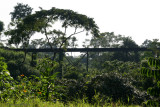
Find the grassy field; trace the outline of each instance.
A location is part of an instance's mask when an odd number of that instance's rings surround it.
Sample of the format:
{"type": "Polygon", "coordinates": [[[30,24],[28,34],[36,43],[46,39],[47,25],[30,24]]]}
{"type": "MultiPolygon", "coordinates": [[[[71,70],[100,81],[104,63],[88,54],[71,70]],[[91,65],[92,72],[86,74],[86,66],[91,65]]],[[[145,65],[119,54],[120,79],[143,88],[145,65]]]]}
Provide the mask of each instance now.
{"type": "Polygon", "coordinates": [[[62,103],[63,102],[56,101],[55,103],[51,102],[48,102],[42,101],[38,99],[33,99],[35,100],[21,101],[20,100],[16,102],[18,103],[14,104],[12,101],[5,103],[0,103],[0,107],[140,107],[142,106],[134,105],[129,105],[131,106],[121,104],[119,103],[110,103],[112,104],[107,103],[102,105],[98,104],[92,105],[83,101],[84,100],[80,100],[75,102],[70,102],[66,104],[62,103]]]}

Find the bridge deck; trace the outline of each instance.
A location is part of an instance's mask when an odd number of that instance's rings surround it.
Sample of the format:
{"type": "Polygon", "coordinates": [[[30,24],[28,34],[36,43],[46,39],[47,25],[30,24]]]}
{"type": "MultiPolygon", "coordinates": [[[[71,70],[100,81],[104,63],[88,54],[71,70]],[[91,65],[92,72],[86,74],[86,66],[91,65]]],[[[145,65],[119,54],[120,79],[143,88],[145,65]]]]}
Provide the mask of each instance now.
{"type": "MultiPolygon", "coordinates": [[[[5,48],[7,49],[17,51],[33,52],[108,52],[123,51],[154,51],[152,49],[144,48],[73,48],[61,49],[57,48],[51,49],[15,49],[5,48]]],[[[160,50],[160,48],[157,48],[157,50],[160,50]]]]}

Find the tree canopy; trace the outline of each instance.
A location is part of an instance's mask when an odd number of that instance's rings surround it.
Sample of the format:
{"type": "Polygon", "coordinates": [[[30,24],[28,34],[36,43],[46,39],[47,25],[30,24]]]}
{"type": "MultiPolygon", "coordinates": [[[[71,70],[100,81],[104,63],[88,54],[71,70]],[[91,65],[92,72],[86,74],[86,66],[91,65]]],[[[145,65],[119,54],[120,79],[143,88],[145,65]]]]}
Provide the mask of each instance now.
{"type": "Polygon", "coordinates": [[[4,24],[1,20],[0,22],[0,31],[1,33],[4,29],[4,24]]]}
{"type": "Polygon", "coordinates": [[[32,13],[33,8],[31,8],[28,4],[18,3],[17,4],[14,8],[14,11],[10,13],[11,15],[11,20],[14,21],[19,20],[24,18],[32,13]]]}
{"type": "Polygon", "coordinates": [[[9,43],[13,44],[20,44],[18,43],[28,44],[31,36],[35,33],[38,32],[44,34],[51,48],[52,48],[52,46],[50,40],[55,44],[57,48],[61,48],[65,46],[66,46],[68,40],[71,39],[72,36],[80,33],[85,31],[88,32],[90,31],[93,36],[99,36],[99,29],[94,20],[92,19],[94,18],[90,18],[85,15],[79,14],[78,13],[71,10],[58,9],[54,7],[49,10],[45,10],[41,9],[40,11],[37,11],[33,14],[26,16],[21,22],[16,25],[16,28],[8,30],[5,35],[9,35],[11,37],[9,41],[9,43]],[[62,26],[60,27],[64,28],[64,32],[63,32],[59,30],[53,29],[53,26],[56,21],[60,21],[62,24],[62,26]],[[68,35],[67,34],[67,28],[69,27],[74,28],[74,32],[72,34],[68,35]],[[82,29],[81,31],[77,31],[77,29],[82,29]],[[48,37],[51,36],[50,38],[48,37]]]}
{"type": "Polygon", "coordinates": [[[100,48],[98,47],[105,48],[110,48],[108,47],[112,48],[115,47],[113,48],[118,47],[119,47],[120,43],[122,42],[125,37],[124,37],[121,35],[115,35],[114,32],[103,32],[105,33],[101,33],[99,37],[99,38],[92,37],[91,41],[90,42],[90,46],[96,48],[100,48]]]}

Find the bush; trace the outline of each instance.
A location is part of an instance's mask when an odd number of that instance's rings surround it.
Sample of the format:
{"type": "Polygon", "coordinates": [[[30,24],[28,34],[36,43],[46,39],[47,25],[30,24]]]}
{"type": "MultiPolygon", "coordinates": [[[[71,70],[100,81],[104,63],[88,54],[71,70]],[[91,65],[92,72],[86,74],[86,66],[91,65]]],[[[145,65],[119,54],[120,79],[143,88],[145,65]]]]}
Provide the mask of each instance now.
{"type": "Polygon", "coordinates": [[[148,58],[148,66],[143,66],[142,64],[141,72],[143,75],[152,79],[152,86],[147,89],[147,92],[151,95],[155,97],[155,99],[150,101],[152,103],[148,103],[151,104],[153,107],[155,104],[156,103],[160,105],[159,100],[160,102],[160,58],[148,58]]]}
{"type": "Polygon", "coordinates": [[[71,68],[67,70],[65,74],[64,73],[63,78],[72,79],[77,79],[75,80],[82,79],[83,76],[82,73],[79,72],[76,68],[72,67],[71,68]]]}
{"type": "Polygon", "coordinates": [[[0,100],[6,101],[9,96],[9,91],[11,88],[11,84],[13,80],[13,79],[10,75],[9,71],[7,69],[7,65],[4,61],[4,58],[2,57],[0,57],[0,100]]]}
{"type": "Polygon", "coordinates": [[[70,101],[74,101],[78,99],[81,99],[85,96],[86,92],[86,87],[87,89],[86,84],[86,82],[82,80],[68,79],[62,78],[64,79],[59,80],[61,79],[57,79],[55,83],[55,84],[57,88],[57,89],[54,90],[58,93],[59,93],[61,94],[56,94],[55,97],[58,97],[56,98],[60,99],[65,102],[70,101]]]}
{"type": "Polygon", "coordinates": [[[102,70],[104,73],[112,71],[116,71],[120,73],[126,73],[130,72],[134,70],[138,70],[137,69],[139,66],[139,64],[134,62],[129,62],[131,61],[126,62],[115,60],[113,61],[105,61],[103,64],[103,70],[102,70]]]}
{"type": "Polygon", "coordinates": [[[9,50],[1,49],[0,50],[0,57],[4,57],[6,60],[7,66],[8,64],[8,69],[11,75],[14,79],[17,79],[18,76],[22,74],[24,74],[28,77],[32,75],[40,76],[38,75],[40,75],[38,71],[39,70],[37,70],[33,67],[30,66],[30,63],[31,57],[27,55],[26,58],[25,57],[24,53],[22,52],[17,52],[9,50]],[[24,59],[24,57],[25,58],[25,62],[24,59]]]}
{"type": "MultiPolygon", "coordinates": [[[[90,102],[94,102],[92,100],[94,96],[96,93],[100,93],[101,95],[105,95],[105,97],[107,101],[108,97],[112,99],[113,102],[121,101],[125,103],[136,103],[141,104],[148,96],[145,92],[141,94],[141,90],[140,92],[139,90],[134,88],[130,83],[130,81],[126,81],[128,80],[122,76],[122,75],[115,72],[112,72],[101,75],[98,75],[94,78],[91,81],[88,85],[87,88],[88,86],[87,93],[86,91],[87,97],[88,97],[90,102]]],[[[104,96],[103,97],[104,99],[104,96]]]]}
{"type": "Polygon", "coordinates": [[[87,93],[90,100],[91,101],[93,96],[96,94],[95,91],[101,93],[99,94],[105,95],[111,98],[114,102],[120,100],[124,100],[122,101],[127,102],[129,97],[131,99],[133,96],[133,88],[128,84],[127,83],[123,78],[122,76],[117,73],[108,73],[110,74],[99,75],[92,79],[90,83],[89,85],[88,83],[88,88],[87,93]]]}

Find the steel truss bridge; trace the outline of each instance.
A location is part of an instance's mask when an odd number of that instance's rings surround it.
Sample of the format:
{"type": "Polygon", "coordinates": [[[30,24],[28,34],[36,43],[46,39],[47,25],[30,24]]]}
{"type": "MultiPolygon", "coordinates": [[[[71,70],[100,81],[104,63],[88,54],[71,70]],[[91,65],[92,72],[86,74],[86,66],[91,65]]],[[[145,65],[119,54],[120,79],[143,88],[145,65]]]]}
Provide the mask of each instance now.
{"type": "MultiPolygon", "coordinates": [[[[32,52],[32,55],[39,52],[48,52],[59,53],[59,60],[60,62],[63,61],[64,53],[67,52],[82,52],[86,53],[83,57],[86,55],[87,57],[87,62],[86,67],[87,73],[88,71],[88,66],[89,52],[132,52],[147,51],[151,51],[154,55],[155,49],[151,49],[145,48],[71,48],[61,49],[63,48],[59,49],[61,48],[46,49],[18,49],[4,48],[5,49],[16,51],[22,51],[26,53],[31,52],[32,52]]],[[[61,67],[60,72],[61,74],[60,75],[62,76],[62,65],[60,65],[60,69],[61,67]]],[[[158,48],[155,50],[160,50],[160,48],[158,48]]]]}

